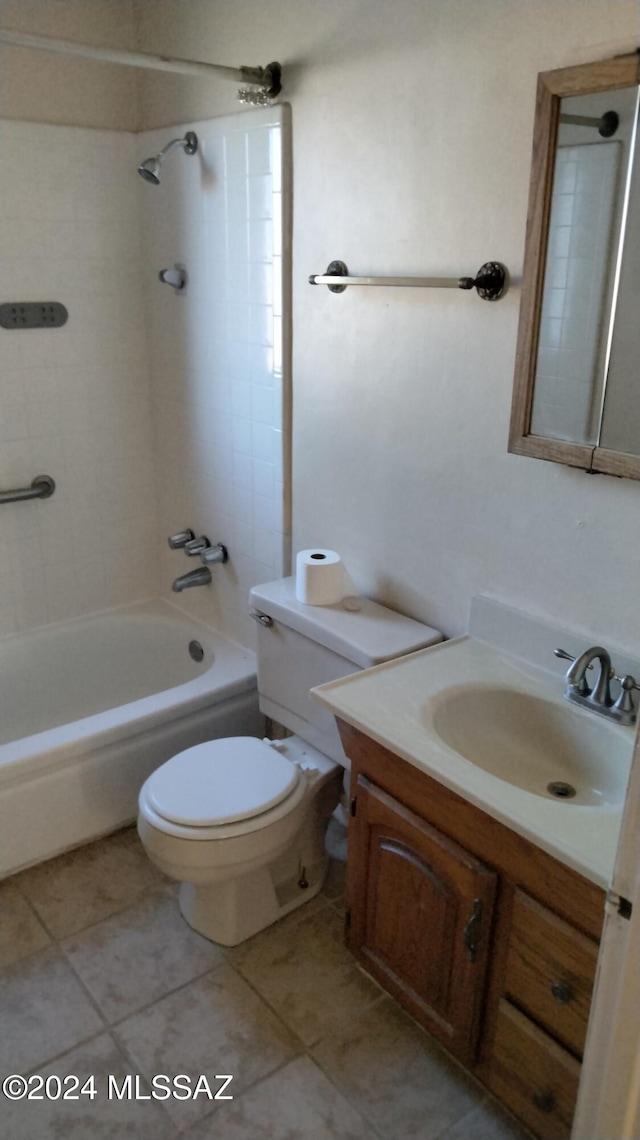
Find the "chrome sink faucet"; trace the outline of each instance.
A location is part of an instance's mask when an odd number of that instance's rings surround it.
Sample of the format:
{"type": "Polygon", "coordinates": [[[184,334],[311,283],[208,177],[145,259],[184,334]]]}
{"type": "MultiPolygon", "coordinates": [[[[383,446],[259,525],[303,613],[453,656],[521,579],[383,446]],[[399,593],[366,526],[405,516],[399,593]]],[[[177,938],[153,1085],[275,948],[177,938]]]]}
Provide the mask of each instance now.
{"type": "Polygon", "coordinates": [[[635,678],[630,675],[618,677],[612,667],[610,655],[606,649],[601,646],[592,646],[575,658],[562,649],[554,650],[555,655],[571,662],[566,674],[565,699],[590,709],[600,715],[624,725],[631,725],[636,721],[637,712],[633,698],[633,691],[640,688],[636,683],[635,678]],[[593,688],[589,686],[586,675],[597,659],[599,663],[599,672],[593,688]],[[611,680],[619,681],[621,688],[620,693],[616,700],[612,698],[610,686],[611,680]]]}

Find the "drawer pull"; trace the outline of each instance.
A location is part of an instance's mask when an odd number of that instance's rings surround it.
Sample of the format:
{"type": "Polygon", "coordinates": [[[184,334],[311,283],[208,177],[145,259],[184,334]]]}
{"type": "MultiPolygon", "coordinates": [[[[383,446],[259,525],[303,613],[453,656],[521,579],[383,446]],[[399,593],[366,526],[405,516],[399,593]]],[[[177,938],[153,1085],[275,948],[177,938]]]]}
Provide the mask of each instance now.
{"type": "Polygon", "coordinates": [[[574,996],[574,991],[572,986],[566,982],[554,982],[551,986],[551,994],[556,1001],[561,1004],[566,1004],[573,1000],[574,996]]]}
{"type": "Polygon", "coordinates": [[[472,912],[470,917],[464,928],[463,940],[469,956],[469,960],[474,963],[477,957],[477,949],[480,936],[480,926],[482,910],[482,903],[481,899],[475,898],[472,904],[472,912]]]}
{"type": "Polygon", "coordinates": [[[554,1111],[556,1107],[556,1102],[553,1094],[547,1090],[533,1093],[532,1100],[536,1108],[545,1113],[550,1113],[554,1111]]]}

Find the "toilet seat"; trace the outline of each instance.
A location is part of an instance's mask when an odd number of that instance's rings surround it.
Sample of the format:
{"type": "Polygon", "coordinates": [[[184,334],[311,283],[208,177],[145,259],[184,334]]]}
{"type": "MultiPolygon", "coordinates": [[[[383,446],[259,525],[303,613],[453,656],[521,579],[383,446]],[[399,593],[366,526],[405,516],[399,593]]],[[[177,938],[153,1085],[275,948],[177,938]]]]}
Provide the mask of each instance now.
{"type": "Polygon", "coordinates": [[[147,782],[148,802],[157,814],[171,822],[190,827],[208,827],[234,823],[249,819],[276,806],[291,794],[301,777],[300,770],[265,742],[253,737],[231,737],[208,741],[178,753],[154,772],[147,782]]]}
{"type": "Polygon", "coordinates": [[[233,838],[270,826],[297,808],[305,796],[307,783],[298,767],[268,744],[253,737],[231,737],[208,741],[177,754],[159,768],[147,780],[140,791],[139,808],[150,825],[167,834],[195,840],[204,840],[233,838]]]}

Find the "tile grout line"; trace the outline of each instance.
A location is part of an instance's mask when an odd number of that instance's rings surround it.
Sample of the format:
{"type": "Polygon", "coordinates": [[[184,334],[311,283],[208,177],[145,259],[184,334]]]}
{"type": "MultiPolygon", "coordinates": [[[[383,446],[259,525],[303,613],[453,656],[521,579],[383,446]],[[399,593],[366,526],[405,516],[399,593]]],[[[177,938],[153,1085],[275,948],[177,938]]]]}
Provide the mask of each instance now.
{"type": "MultiPolygon", "coordinates": [[[[107,1026],[111,1029],[116,1030],[131,1018],[147,1012],[156,1005],[163,1001],[167,998],[173,996],[186,988],[193,983],[200,980],[217,971],[226,963],[222,961],[213,965],[209,965],[207,969],[194,975],[193,977],[173,988],[167,990],[155,998],[141,1006],[134,1009],[112,1021],[107,1021],[107,1026]]],[[[106,1014],[102,1015],[106,1018],[106,1014]]]]}
{"type": "Polygon", "coordinates": [[[93,929],[103,923],[140,905],[151,891],[161,891],[171,896],[171,884],[168,880],[147,888],[138,898],[122,907],[101,917],[78,929],[59,935],[54,933],[47,924],[45,918],[41,916],[36,906],[29,898],[22,888],[16,884],[16,888],[30,907],[53,942],[60,943],[66,939],[75,937],[93,929]]]}
{"type": "MultiPolygon", "coordinates": [[[[140,1073],[143,1077],[146,1083],[151,1087],[149,1079],[147,1075],[138,1064],[135,1058],[116,1034],[112,1032],[110,1026],[109,1035],[116,1050],[123,1060],[126,1070],[132,1070],[133,1074],[140,1073]]],[[[155,1102],[162,1109],[163,1115],[169,1122],[174,1129],[176,1138],[180,1135],[180,1130],[165,1107],[163,1102],[155,1102]]]]}
{"type": "MultiPolygon", "coordinates": [[[[244,1098],[249,1092],[254,1090],[262,1084],[281,1072],[289,1065],[297,1061],[304,1054],[299,1054],[283,1061],[268,1073],[264,1074],[256,1079],[253,1083],[242,1089],[238,1096],[234,1096],[234,1106],[244,1098]]],[[[193,1130],[212,1117],[216,1109],[212,1108],[203,1115],[198,1121],[194,1121],[182,1135],[188,1136],[193,1130]]]]}

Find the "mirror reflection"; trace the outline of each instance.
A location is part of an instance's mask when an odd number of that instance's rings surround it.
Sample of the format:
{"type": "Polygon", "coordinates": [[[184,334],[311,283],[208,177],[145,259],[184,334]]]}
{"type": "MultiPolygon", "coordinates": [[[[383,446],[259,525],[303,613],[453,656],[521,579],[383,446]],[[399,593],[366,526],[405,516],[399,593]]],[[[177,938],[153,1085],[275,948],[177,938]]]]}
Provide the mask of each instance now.
{"type": "Polygon", "coordinates": [[[562,98],[560,103],[530,432],[537,436],[594,445],[640,454],[640,405],[632,398],[639,380],[640,224],[640,175],[636,135],[638,115],[638,90],[634,87],[562,98]]]}

